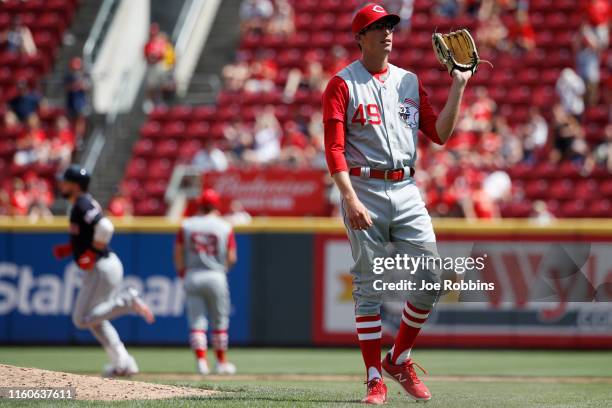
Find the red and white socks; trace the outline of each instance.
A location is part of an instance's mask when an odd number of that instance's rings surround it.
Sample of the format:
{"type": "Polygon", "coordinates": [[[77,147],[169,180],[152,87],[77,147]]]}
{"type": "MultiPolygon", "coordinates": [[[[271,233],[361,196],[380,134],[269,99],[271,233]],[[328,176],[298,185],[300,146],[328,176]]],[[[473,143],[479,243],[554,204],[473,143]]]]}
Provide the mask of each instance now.
{"type": "Polygon", "coordinates": [[[426,310],[417,308],[408,302],[406,302],[399,328],[394,345],[389,352],[393,364],[400,364],[409,358],[411,350],[421,329],[421,328],[429,316],[430,310],[426,310]]]}
{"type": "Polygon", "coordinates": [[[212,344],[215,350],[216,355],[218,363],[223,363],[227,362],[227,358],[228,338],[227,330],[214,330],[212,337],[212,344]]]}
{"type": "Polygon", "coordinates": [[[193,351],[195,355],[198,360],[206,360],[207,354],[207,341],[206,330],[192,329],[190,332],[190,344],[193,351]]]}
{"type": "Polygon", "coordinates": [[[380,314],[375,315],[356,316],[356,326],[360,347],[367,372],[367,382],[375,378],[382,378],[381,374],[382,370],[381,363],[381,348],[382,328],[380,314]]]}

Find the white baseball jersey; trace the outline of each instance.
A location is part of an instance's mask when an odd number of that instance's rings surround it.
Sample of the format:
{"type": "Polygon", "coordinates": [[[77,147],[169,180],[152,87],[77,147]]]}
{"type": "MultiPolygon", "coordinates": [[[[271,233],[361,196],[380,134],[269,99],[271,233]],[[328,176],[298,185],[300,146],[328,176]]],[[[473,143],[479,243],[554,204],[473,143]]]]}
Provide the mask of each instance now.
{"type": "Polygon", "coordinates": [[[345,157],[349,168],[364,166],[381,169],[391,169],[409,166],[414,167],[419,126],[419,110],[420,102],[418,77],[413,73],[388,63],[388,76],[383,83],[373,77],[366,69],[358,59],[336,74],[346,82],[350,94],[346,112],[346,138],[345,157]]]}
{"type": "Polygon", "coordinates": [[[235,241],[232,226],[220,217],[210,214],[208,215],[190,217],[183,221],[182,225],[177,237],[178,242],[182,244],[184,253],[185,265],[187,272],[204,270],[205,271],[225,271],[228,250],[235,247],[235,241]]]}

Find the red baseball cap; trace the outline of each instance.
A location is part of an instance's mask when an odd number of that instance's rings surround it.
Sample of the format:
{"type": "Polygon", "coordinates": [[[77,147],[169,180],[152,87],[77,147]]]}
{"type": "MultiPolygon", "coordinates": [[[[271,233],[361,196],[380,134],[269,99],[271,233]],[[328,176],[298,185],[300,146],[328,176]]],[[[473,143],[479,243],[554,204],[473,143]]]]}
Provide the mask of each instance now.
{"type": "Polygon", "coordinates": [[[391,20],[393,24],[397,24],[401,21],[398,15],[389,13],[380,5],[373,3],[369,3],[358,11],[354,17],[352,23],[352,31],[355,36],[365,28],[379,20],[385,18],[391,20]]]}
{"type": "Polygon", "coordinates": [[[216,208],[220,208],[221,201],[220,197],[217,192],[212,189],[205,189],[200,196],[199,201],[200,206],[208,206],[216,208]]]}

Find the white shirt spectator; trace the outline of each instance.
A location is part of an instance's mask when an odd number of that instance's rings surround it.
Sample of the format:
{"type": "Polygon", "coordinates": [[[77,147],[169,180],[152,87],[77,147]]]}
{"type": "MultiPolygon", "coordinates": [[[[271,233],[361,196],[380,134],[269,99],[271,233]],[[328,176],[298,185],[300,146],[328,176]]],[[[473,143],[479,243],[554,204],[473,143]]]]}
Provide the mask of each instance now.
{"type": "Polygon", "coordinates": [[[498,170],[488,175],[483,182],[483,188],[490,198],[496,201],[502,199],[511,193],[511,180],[508,174],[504,171],[498,170]]]}
{"type": "Polygon", "coordinates": [[[528,141],[526,141],[531,147],[536,148],[542,147],[546,144],[548,137],[548,125],[545,119],[539,114],[539,113],[535,112],[530,115],[530,120],[527,125],[529,134],[527,135],[528,141]]]}
{"type": "Polygon", "coordinates": [[[192,161],[192,165],[197,168],[197,170],[202,172],[211,171],[223,171],[227,170],[228,166],[228,161],[226,155],[219,149],[215,147],[206,149],[202,149],[196,153],[192,161]]]}
{"type": "Polygon", "coordinates": [[[255,157],[258,163],[266,163],[279,158],[281,150],[280,145],[280,134],[278,130],[272,127],[264,127],[256,132],[255,137],[255,157]]]}
{"type": "Polygon", "coordinates": [[[568,112],[576,116],[580,115],[584,112],[585,106],[583,98],[586,91],[586,87],[583,80],[575,71],[570,68],[563,69],[559,78],[556,84],[556,90],[562,105],[568,112]]]}
{"type": "Polygon", "coordinates": [[[245,0],[242,4],[240,8],[240,17],[242,21],[249,20],[255,18],[262,18],[264,19],[269,18],[273,15],[274,9],[273,4],[268,0],[245,0]]]}

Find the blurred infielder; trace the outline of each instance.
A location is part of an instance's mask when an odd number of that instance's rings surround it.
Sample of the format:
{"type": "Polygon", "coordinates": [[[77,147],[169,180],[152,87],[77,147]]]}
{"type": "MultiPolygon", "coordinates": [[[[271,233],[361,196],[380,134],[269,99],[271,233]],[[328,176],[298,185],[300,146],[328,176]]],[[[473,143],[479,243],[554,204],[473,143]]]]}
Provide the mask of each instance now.
{"type": "Polygon", "coordinates": [[[230,296],[227,277],[227,271],[237,262],[236,243],[232,226],[219,216],[220,198],[215,191],[208,189],[203,191],[198,203],[199,207],[196,214],[184,220],[177,235],[174,254],[176,270],[180,277],[184,279],[188,320],[190,332],[190,343],[197,360],[197,371],[204,376],[210,372],[207,360],[207,337],[208,325],[207,314],[212,326],[212,344],[215,350],[217,359],[216,374],[234,374],[237,368],[227,360],[228,336],[230,305],[230,296]]]}
{"type": "Polygon", "coordinates": [[[138,373],[138,367],[133,357],[129,355],[117,332],[109,321],[132,312],[141,316],[149,323],[153,323],[154,317],[151,311],[133,288],[118,290],[123,278],[123,266],[118,257],[108,246],[113,234],[114,228],[110,220],[104,216],[100,205],[87,193],[90,177],[87,171],[77,165],[70,165],[59,179],[59,188],[61,193],[71,204],[69,215],[70,225],[70,243],[54,246],[53,251],[56,258],[61,259],[72,255],[77,265],[83,272],[82,285],[77,296],[72,316],[74,324],[80,329],[89,329],[104,348],[112,363],[106,366],[104,374],[108,376],[127,376],[138,373]]]}
{"type": "MultiPolygon", "coordinates": [[[[454,130],[464,89],[472,73],[451,70],[453,79],[446,105],[437,116],[420,81],[415,74],[387,62],[392,48],[393,32],[400,19],[397,15],[387,13],[381,5],[369,4],[357,12],[352,23],[352,30],[361,52],[361,57],[336,74],[330,81],[323,96],[326,157],[331,174],[342,195],[342,212],[355,263],[352,269],[357,332],[367,374],[367,394],[362,402],[382,405],[386,400],[387,389],[382,379],[382,371],[398,382],[411,397],[418,400],[431,399],[430,391],[418,378],[409,352],[438,297],[438,291],[415,291],[410,293],[393,347],[381,363],[381,294],[374,291],[371,252],[366,248],[390,242],[405,243],[416,248],[422,253],[436,256],[435,237],[431,221],[413,177],[419,129],[436,144],[444,144],[454,130]]],[[[418,271],[420,280],[438,281],[439,277],[431,271],[418,271]]]]}

